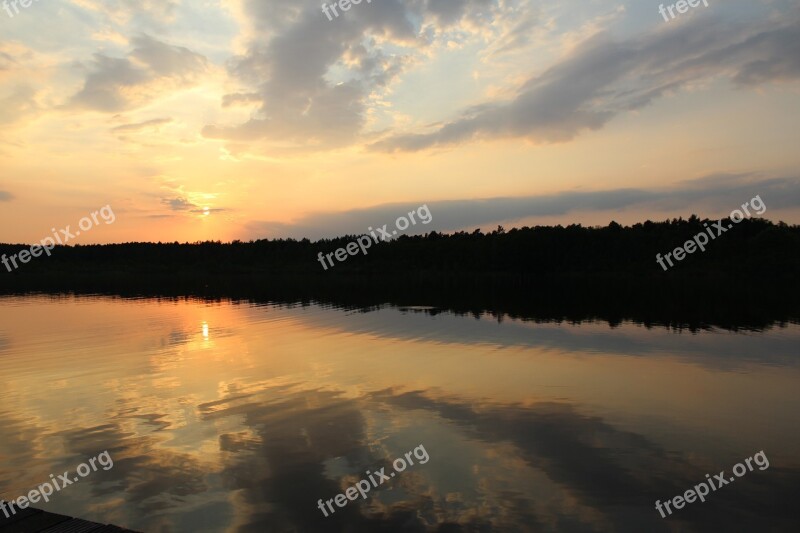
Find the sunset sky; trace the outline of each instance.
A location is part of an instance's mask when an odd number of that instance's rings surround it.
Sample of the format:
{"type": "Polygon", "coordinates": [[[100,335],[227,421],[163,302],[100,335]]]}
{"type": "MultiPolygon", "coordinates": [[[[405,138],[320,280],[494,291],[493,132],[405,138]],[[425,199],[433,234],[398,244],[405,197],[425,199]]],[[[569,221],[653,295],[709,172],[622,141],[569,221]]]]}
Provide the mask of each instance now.
{"type": "Polygon", "coordinates": [[[633,222],[684,215],[724,216],[758,193],[767,207],[766,218],[800,224],[800,6],[796,0],[711,0],[665,23],[656,0],[516,0],[366,0],[328,21],[318,0],[39,0],[11,16],[0,8],[0,242],[32,243],[109,204],[117,220],[84,233],[74,243],[320,237],[363,232],[427,203],[434,221],[415,232],[543,224],[633,222]]]}

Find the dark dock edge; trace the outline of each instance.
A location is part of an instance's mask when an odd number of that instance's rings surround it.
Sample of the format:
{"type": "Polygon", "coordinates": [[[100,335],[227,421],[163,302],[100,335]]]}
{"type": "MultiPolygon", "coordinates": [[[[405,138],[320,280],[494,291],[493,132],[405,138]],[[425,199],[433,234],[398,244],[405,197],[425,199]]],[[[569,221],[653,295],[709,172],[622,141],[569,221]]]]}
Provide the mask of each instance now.
{"type": "Polygon", "coordinates": [[[106,525],[58,514],[52,513],[30,507],[25,509],[15,509],[16,513],[7,517],[0,509],[0,533],[139,533],[132,530],[122,528],[112,525],[106,525]]]}

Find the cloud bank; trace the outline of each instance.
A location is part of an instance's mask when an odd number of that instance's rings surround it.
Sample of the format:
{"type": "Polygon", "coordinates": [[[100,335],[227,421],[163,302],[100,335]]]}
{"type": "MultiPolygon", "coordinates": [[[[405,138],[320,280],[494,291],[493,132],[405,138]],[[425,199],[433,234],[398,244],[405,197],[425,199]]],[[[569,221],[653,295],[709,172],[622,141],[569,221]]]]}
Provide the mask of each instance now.
{"type": "MultiPolygon", "coordinates": [[[[555,194],[508,198],[467,199],[426,202],[432,214],[432,223],[412,226],[405,233],[412,234],[433,231],[471,230],[480,227],[535,217],[547,217],[582,212],[618,212],[635,209],[664,213],[680,211],[688,217],[690,205],[705,211],[697,214],[708,216],[707,211],[725,215],[756,195],[760,195],[769,210],[800,207],[800,177],[763,178],[750,174],[715,174],[696,180],[687,181],[669,189],[614,189],[602,191],[569,191],[555,194]]],[[[315,239],[365,233],[368,227],[380,227],[384,224],[393,224],[396,219],[421,205],[396,203],[336,213],[313,213],[291,224],[269,221],[251,222],[247,227],[248,238],[307,238],[315,239]]]]}

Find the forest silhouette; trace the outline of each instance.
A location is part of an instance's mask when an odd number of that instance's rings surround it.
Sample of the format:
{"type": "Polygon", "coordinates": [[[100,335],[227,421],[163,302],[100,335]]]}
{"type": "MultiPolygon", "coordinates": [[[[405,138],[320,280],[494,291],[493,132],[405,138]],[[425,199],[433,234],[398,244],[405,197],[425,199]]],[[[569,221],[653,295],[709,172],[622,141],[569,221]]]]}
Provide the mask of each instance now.
{"type": "MultiPolygon", "coordinates": [[[[705,252],[696,251],[665,272],[655,261],[656,253],[669,253],[717,221],[690,217],[622,226],[614,222],[605,227],[543,226],[450,233],[431,232],[380,243],[324,271],[316,256],[329,253],[357,239],[358,234],[323,240],[265,239],[247,242],[145,243],[57,246],[50,257],[37,257],[13,272],[0,271],[0,293],[94,293],[139,296],[222,298],[293,303],[321,302],[349,308],[365,309],[375,305],[426,306],[463,313],[488,313],[540,320],[606,320],[613,325],[623,320],[690,329],[712,327],[758,329],[800,320],[800,226],[747,218],[708,244],[705,252]]],[[[0,244],[0,254],[17,254],[25,245],[0,244]]]]}

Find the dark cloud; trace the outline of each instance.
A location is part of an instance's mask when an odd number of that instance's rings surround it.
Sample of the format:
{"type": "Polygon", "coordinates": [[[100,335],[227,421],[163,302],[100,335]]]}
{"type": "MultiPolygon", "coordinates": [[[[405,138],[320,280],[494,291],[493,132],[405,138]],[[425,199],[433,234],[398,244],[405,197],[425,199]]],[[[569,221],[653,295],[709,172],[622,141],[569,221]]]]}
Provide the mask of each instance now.
{"type": "MultiPolygon", "coordinates": [[[[229,210],[225,208],[210,208],[201,206],[192,202],[186,198],[178,196],[180,197],[166,198],[162,198],[161,203],[168,206],[173,211],[180,211],[198,214],[204,214],[219,213],[229,210]]],[[[172,215],[151,215],[151,218],[167,218],[172,215]]]]}
{"type": "Polygon", "coordinates": [[[14,197],[10,192],[0,190],[0,201],[11,201],[14,197]]]}
{"type": "Polygon", "coordinates": [[[182,211],[195,209],[199,209],[199,206],[191,202],[187,199],[182,197],[177,197],[173,198],[168,198],[162,199],[162,203],[169,206],[171,210],[178,211],[182,211]]]}
{"type": "Polygon", "coordinates": [[[426,203],[432,215],[432,222],[426,225],[418,223],[409,227],[408,234],[434,231],[468,229],[534,217],[558,216],[576,212],[622,211],[636,208],[665,213],[681,211],[688,216],[693,208],[701,215],[710,216],[709,210],[727,213],[759,194],[769,210],[800,207],[800,178],[795,177],[767,179],[749,174],[714,174],[667,189],[618,189],[603,191],[571,191],[553,194],[522,197],[454,200],[401,204],[389,204],[337,213],[314,213],[290,224],[270,221],[254,222],[248,226],[248,237],[255,238],[271,237],[318,238],[365,233],[369,226],[380,227],[384,224],[393,225],[396,219],[426,203]]]}
{"type": "Polygon", "coordinates": [[[378,151],[414,151],[484,138],[522,137],[538,143],[551,143],[568,141],[586,130],[598,130],[619,114],[642,108],[666,93],[683,87],[690,83],[707,80],[717,76],[727,76],[739,87],[748,87],[774,81],[797,80],[800,76],[800,10],[795,10],[780,21],[732,23],[701,16],[682,24],[666,25],[660,30],[620,41],[603,32],[588,39],[567,57],[541,74],[531,77],[519,90],[515,98],[505,103],[489,103],[467,110],[458,118],[430,132],[392,136],[370,146],[378,151]]]}
{"type": "Polygon", "coordinates": [[[444,27],[457,22],[463,18],[467,13],[467,11],[471,4],[487,7],[492,3],[488,0],[479,0],[475,2],[471,2],[468,0],[427,0],[427,11],[434,15],[438,22],[444,27]]]}
{"type": "Polygon", "coordinates": [[[99,54],[95,54],[91,71],[88,75],[81,90],[70,99],[71,107],[84,108],[107,112],[115,112],[128,109],[151,99],[161,91],[167,91],[173,88],[189,86],[195,82],[198,75],[206,69],[207,61],[205,57],[195,53],[184,47],[169,45],[145,35],[133,39],[134,48],[127,58],[114,58],[99,54]],[[153,82],[160,82],[157,88],[153,82]]]}

